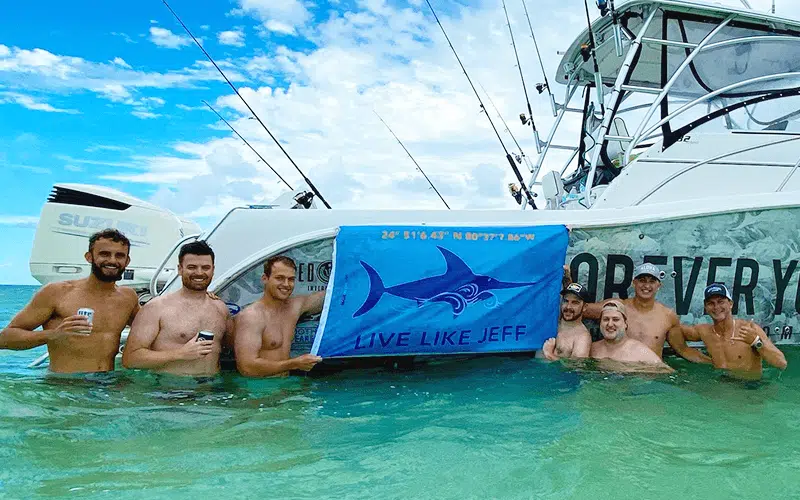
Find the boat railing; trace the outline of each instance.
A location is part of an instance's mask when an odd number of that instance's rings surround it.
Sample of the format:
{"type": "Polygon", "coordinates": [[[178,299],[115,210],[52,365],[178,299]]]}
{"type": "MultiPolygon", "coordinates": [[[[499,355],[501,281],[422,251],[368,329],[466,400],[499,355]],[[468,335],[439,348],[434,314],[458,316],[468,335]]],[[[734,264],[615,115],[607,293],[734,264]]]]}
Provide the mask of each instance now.
{"type": "MultiPolygon", "coordinates": [[[[687,173],[698,167],[735,155],[768,147],[800,140],[800,136],[793,136],[768,143],[742,148],[732,151],[704,160],[694,163],[676,172],[665,178],[633,204],[635,206],[640,204],[674,179],[687,173]]],[[[790,173],[779,186],[776,192],[781,190],[789,180],[794,171],[800,163],[799,161],[790,173]]]]}
{"type": "MultiPolygon", "coordinates": [[[[790,72],[756,77],[729,85],[704,95],[684,105],[657,122],[648,129],[641,135],[648,135],[653,133],[666,123],[672,121],[673,119],[699,104],[714,98],[721,94],[752,84],[793,77],[800,77],[800,72],[790,72]]],[[[630,152],[642,139],[635,136],[630,148],[626,153],[626,157],[629,158],[630,152]]]]}
{"type": "Polygon", "coordinates": [[[156,269],[149,283],[149,291],[152,298],[158,295],[157,282],[158,278],[167,265],[170,261],[174,254],[182,245],[191,240],[195,240],[200,237],[200,233],[188,235],[177,241],[167,253],[162,261],[156,269]]]}
{"type": "MultiPolygon", "coordinates": [[[[777,35],[753,35],[712,42],[715,37],[735,20],[739,14],[729,14],[708,32],[698,44],[645,36],[656,16],[663,9],[653,9],[639,28],[635,38],[630,38],[624,60],[617,74],[610,97],[605,104],[605,114],[596,132],[594,146],[584,189],[577,195],[582,206],[589,208],[593,203],[592,191],[603,145],[608,141],[620,142],[621,146],[620,166],[624,169],[632,160],[633,152],[647,141],[664,135],[658,132],[661,127],[701,103],[710,101],[723,94],[749,85],[800,76],[800,72],[788,72],[758,76],[734,83],[687,102],[652,126],[647,126],[664,100],[669,98],[670,93],[675,85],[700,54],[719,48],[756,42],[775,42],[798,41],[797,36],[777,35]],[[657,44],[687,49],[687,53],[681,63],[662,88],[646,87],[627,83],[636,66],[634,62],[641,51],[643,44],[657,44]],[[620,98],[626,98],[634,94],[655,95],[651,103],[635,105],[626,112],[648,108],[633,134],[625,135],[611,132],[613,121],[622,111],[617,110],[620,98]]],[[[576,70],[570,75],[564,104],[559,106],[560,111],[545,143],[545,148],[537,160],[529,185],[535,185],[546,155],[552,147],[551,143],[567,108],[579,85],[576,76],[580,72],[576,70]]],[[[696,168],[720,159],[716,157],[708,160],[697,161],[669,179],[696,168]]],[[[573,162],[578,152],[576,148],[561,170],[562,177],[573,162]]],[[[794,173],[794,169],[778,189],[783,188],[794,173]]],[[[742,107],[740,103],[720,108],[726,111],[733,106],[742,107]]],[[[653,188],[653,192],[663,187],[663,183],[653,188]]],[[[651,192],[643,196],[638,203],[650,196],[651,192]]],[[[730,156],[735,153],[721,155],[730,156]]]]}
{"type": "Polygon", "coordinates": [[[782,181],[776,190],[776,192],[781,192],[786,185],[793,176],[800,166],[800,158],[798,160],[790,171],[787,175],[782,181]]]}

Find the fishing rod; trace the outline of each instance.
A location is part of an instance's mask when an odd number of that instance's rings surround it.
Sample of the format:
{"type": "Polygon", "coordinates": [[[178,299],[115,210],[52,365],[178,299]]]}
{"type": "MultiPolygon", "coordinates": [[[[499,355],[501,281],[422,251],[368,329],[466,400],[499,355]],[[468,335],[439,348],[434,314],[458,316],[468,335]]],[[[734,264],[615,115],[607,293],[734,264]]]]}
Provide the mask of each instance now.
{"type": "Polygon", "coordinates": [[[223,117],[207,102],[204,99],[202,102],[212,111],[253,151],[263,163],[267,165],[272,171],[290,190],[294,191],[294,189],[262,156],[230,123],[223,117]]]}
{"type": "Polygon", "coordinates": [[[515,137],[507,123],[506,123],[499,110],[493,101],[490,95],[479,81],[478,83],[481,88],[486,95],[490,103],[496,112],[502,123],[512,139],[520,153],[520,157],[516,159],[518,163],[521,163],[523,157],[526,161],[526,163],[531,171],[533,171],[529,163],[529,159],[525,154],[515,137]]]}
{"type": "Polygon", "coordinates": [[[318,199],[324,204],[326,208],[330,209],[331,207],[311,181],[302,171],[289,154],[240,93],[234,84],[228,78],[210,55],[203,47],[173,9],[169,5],[166,0],[161,0],[164,4],[173,15],[179,23],[221,75],[227,83],[248,109],[253,116],[260,124],[283,153],[289,160],[318,199]]]}
{"type": "Polygon", "coordinates": [[[532,109],[519,59],[514,37],[506,5],[505,0],[502,0],[502,4],[507,22],[513,49],[526,101],[528,113],[527,117],[520,116],[524,126],[529,122],[532,128],[534,136],[537,154],[541,154],[542,150],[538,132],[535,125],[532,109]]]}
{"type": "Polygon", "coordinates": [[[548,81],[542,59],[532,25],[528,12],[525,0],[522,0],[522,2],[533,42],[544,79],[544,84],[540,83],[536,85],[536,88],[539,94],[540,94],[546,89],[549,94],[553,116],[557,116],[557,112],[554,93],[553,94],[548,81]]]}
{"type": "Polygon", "coordinates": [[[432,182],[425,173],[422,168],[414,158],[398,137],[389,126],[375,110],[373,110],[374,113],[394,137],[401,146],[405,151],[409,157],[414,163],[419,171],[424,177],[430,186],[436,193],[445,206],[449,211],[450,208],[446,201],[432,182]]]}
{"type": "Polygon", "coordinates": [[[588,27],[589,43],[589,47],[588,47],[593,63],[593,68],[595,81],[595,85],[597,89],[599,103],[602,115],[605,114],[602,84],[602,78],[597,60],[595,46],[596,48],[590,17],[588,5],[588,0],[584,0],[586,17],[588,27]]]}
{"type": "Polygon", "coordinates": [[[491,118],[487,112],[482,100],[466,70],[452,43],[429,0],[425,0],[448,43],[469,83],[470,86],[479,102],[481,109],[484,113],[500,143],[506,155],[506,158],[519,182],[528,202],[534,210],[536,207],[531,193],[524,181],[515,161],[503,142],[501,137],[491,118]]]}

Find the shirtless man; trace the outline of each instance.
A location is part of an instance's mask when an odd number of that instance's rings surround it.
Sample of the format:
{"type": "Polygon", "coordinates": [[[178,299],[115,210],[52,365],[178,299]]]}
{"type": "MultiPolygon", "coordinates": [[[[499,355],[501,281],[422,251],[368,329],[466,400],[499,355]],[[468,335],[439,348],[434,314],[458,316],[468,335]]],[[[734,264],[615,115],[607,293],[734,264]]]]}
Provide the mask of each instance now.
{"type": "Polygon", "coordinates": [[[578,283],[571,283],[561,291],[560,317],[557,336],[549,339],[544,343],[541,353],[547,359],[553,361],[564,358],[585,358],[589,357],[592,342],[590,333],[582,321],[582,315],[588,296],[588,292],[584,286],[578,283]]]}
{"type": "Polygon", "coordinates": [[[600,318],[600,329],[604,338],[592,344],[590,354],[592,358],[617,362],[613,366],[615,371],[638,371],[671,372],[674,371],[661,361],[660,357],[643,343],[627,335],[627,319],[626,308],[621,301],[608,300],[602,308],[600,318]]]}
{"type": "MultiPolygon", "coordinates": [[[[634,297],[622,300],[628,315],[628,336],[643,343],[662,359],[664,343],[671,328],[680,326],[680,321],[675,311],[654,299],[660,287],[663,273],[656,265],[649,263],[644,263],[635,268],[633,281],[634,297]]],[[[584,311],[584,317],[590,319],[600,319],[601,310],[608,301],[598,303],[587,304],[584,311]]]]}
{"type": "Polygon", "coordinates": [[[313,294],[291,297],[295,284],[296,265],[292,259],[284,256],[276,256],[267,260],[264,265],[264,273],[261,279],[264,286],[264,297],[250,305],[236,315],[234,346],[237,367],[241,374],[250,377],[284,376],[291,370],[310,371],[322,358],[318,356],[306,354],[290,359],[290,348],[294,338],[297,321],[305,313],[319,313],[322,309],[325,293],[321,291],[313,294]]]}
{"type": "Polygon", "coordinates": [[[214,252],[205,241],[196,241],[182,246],[179,253],[178,273],[182,281],[182,288],[174,293],[154,298],[143,307],[133,324],[123,354],[122,364],[128,368],[140,368],[178,375],[204,376],[217,374],[219,370],[219,359],[223,337],[231,330],[232,324],[227,307],[222,301],[208,296],[207,289],[212,280],[214,271],[214,252]],[[213,340],[198,339],[201,331],[213,334],[213,340]]]}
{"type": "Polygon", "coordinates": [[[762,374],[762,359],[771,365],[782,370],[786,368],[787,362],[783,354],[771,341],[766,333],[757,325],[750,321],[733,318],[732,313],[733,304],[730,291],[723,283],[713,283],[706,288],[704,294],[705,311],[713,320],[713,324],[701,324],[692,326],[684,325],[680,329],[672,330],[670,336],[681,336],[674,343],[682,343],[686,340],[703,340],[715,368],[728,370],[737,376],[744,378],[760,378],[762,374]]]}
{"type": "Polygon", "coordinates": [[[106,229],[92,235],[89,239],[89,249],[85,254],[86,261],[91,264],[91,274],[86,278],[47,284],[37,292],[29,304],[17,314],[0,334],[0,348],[19,350],[29,349],[46,344],[49,355],[49,371],[61,373],[83,373],[112,371],[119,348],[122,329],[132,322],[139,309],[138,299],[134,289],[116,287],[130,261],[130,242],[122,233],[113,229],[106,229]],[[79,308],[90,308],[94,310],[93,320],[90,325],[86,317],[77,315],[79,308]],[[42,326],[42,330],[33,331],[42,326]]]}

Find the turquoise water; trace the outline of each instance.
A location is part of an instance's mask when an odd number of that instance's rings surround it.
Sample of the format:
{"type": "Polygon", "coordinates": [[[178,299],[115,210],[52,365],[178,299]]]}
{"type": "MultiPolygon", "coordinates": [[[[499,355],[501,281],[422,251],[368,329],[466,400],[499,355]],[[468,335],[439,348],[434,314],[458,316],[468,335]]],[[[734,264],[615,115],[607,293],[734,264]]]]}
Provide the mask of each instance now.
{"type": "MultiPolygon", "coordinates": [[[[699,498],[797,498],[800,481],[800,376],[800,352],[788,349],[789,370],[781,375],[767,369],[767,381],[754,388],[722,380],[708,367],[669,360],[679,372],[670,376],[618,376],[586,371],[578,373],[536,360],[491,358],[441,363],[410,372],[352,371],[327,377],[253,381],[230,375],[204,386],[120,370],[115,375],[97,380],[65,380],[46,377],[46,370],[25,367],[41,350],[23,352],[0,351],[0,498],[200,498],[216,493],[232,498],[598,498],[602,499],[699,498]]],[[[35,288],[0,286],[0,327],[26,303],[35,288]]]]}

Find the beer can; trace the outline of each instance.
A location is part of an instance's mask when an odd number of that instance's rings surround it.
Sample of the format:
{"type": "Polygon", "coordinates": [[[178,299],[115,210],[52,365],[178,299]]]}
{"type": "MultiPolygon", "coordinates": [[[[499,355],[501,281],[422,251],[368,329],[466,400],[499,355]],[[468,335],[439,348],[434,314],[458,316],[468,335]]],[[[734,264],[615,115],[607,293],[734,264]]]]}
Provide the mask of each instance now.
{"type": "Polygon", "coordinates": [[[90,325],[94,324],[93,323],[94,310],[90,308],[81,308],[77,311],[77,315],[86,317],[87,320],[90,325]]]}
{"type": "Polygon", "coordinates": [[[213,341],[214,337],[214,333],[209,331],[200,331],[198,334],[196,342],[197,341],[213,341]]]}

